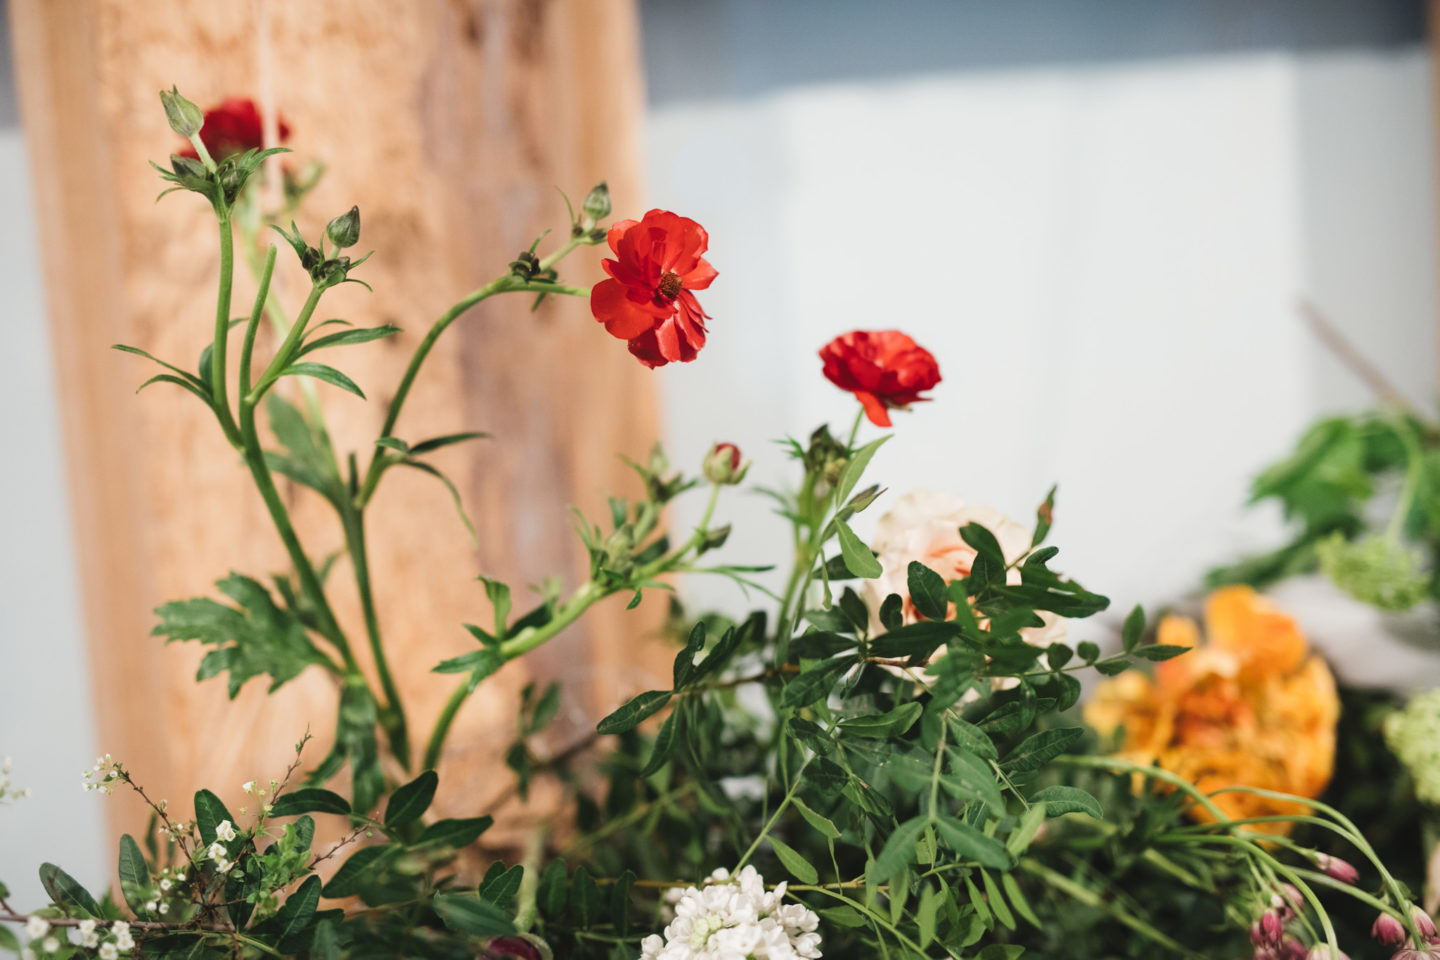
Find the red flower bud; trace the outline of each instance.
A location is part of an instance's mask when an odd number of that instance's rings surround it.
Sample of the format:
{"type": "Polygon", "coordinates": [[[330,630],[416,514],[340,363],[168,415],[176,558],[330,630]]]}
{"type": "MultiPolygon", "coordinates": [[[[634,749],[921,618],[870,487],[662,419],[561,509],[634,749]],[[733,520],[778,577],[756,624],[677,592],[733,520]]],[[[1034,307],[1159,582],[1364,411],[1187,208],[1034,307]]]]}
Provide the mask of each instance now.
{"type": "Polygon", "coordinates": [[[1395,946],[1401,944],[1406,938],[1406,932],[1401,922],[1389,913],[1380,913],[1371,927],[1371,937],[1381,943],[1388,946],[1395,946]]]}
{"type": "Polygon", "coordinates": [[[906,408],[911,403],[929,400],[919,394],[939,384],[941,378],[935,358],[906,334],[893,330],[881,331],[856,331],[837,337],[820,350],[824,376],[839,388],[852,392],[862,405],[869,420],[877,426],[891,427],[888,408],[906,408]]]}
{"type": "Polygon", "coordinates": [[[1332,952],[1331,948],[1326,944],[1316,944],[1305,956],[1305,960],[1349,960],[1348,955],[1342,951],[1336,950],[1332,952]]]}
{"type": "Polygon", "coordinates": [[[702,473],[710,483],[732,485],[741,483],[749,467],[749,462],[742,463],[742,457],[739,448],[732,443],[722,442],[715,445],[703,460],[702,473]]]}
{"type": "Polygon", "coordinates": [[[542,960],[545,956],[530,936],[523,936],[501,937],[490,940],[485,951],[485,960],[542,960]]]}
{"type": "Polygon", "coordinates": [[[1284,936],[1284,924],[1276,912],[1267,910],[1252,927],[1251,937],[1254,944],[1258,946],[1280,947],[1284,936]]]}
{"type": "Polygon", "coordinates": [[[672,362],[691,362],[706,342],[706,316],[692,292],[708,288],[718,272],[701,256],[708,248],[708,234],[697,222],[657,208],[646,213],[642,221],[624,220],[613,224],[606,237],[617,259],[604,259],[601,265],[610,278],[597,283],[591,290],[591,313],[614,337],[628,341],[629,351],[651,369],[672,362]]]}
{"type": "Polygon", "coordinates": [[[1437,935],[1437,928],[1432,918],[1419,907],[1412,904],[1411,911],[1411,916],[1415,926],[1420,935],[1428,939],[1434,939],[1437,935]]]}
{"type": "Polygon", "coordinates": [[[1334,879],[1347,884],[1355,884],[1359,877],[1358,869],[1345,860],[1321,852],[1316,854],[1315,862],[1320,869],[1334,879]]]}

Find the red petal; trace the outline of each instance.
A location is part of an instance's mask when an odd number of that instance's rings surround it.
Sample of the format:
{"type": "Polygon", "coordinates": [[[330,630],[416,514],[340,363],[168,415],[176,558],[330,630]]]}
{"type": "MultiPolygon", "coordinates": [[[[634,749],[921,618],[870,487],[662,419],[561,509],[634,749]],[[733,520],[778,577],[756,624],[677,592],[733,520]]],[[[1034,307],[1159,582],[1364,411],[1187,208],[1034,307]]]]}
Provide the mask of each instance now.
{"type": "Polygon", "coordinates": [[[699,290],[706,289],[717,276],[718,272],[705,260],[699,258],[694,269],[682,275],[683,288],[690,290],[699,290]]]}
{"type": "Polygon", "coordinates": [[[863,406],[867,417],[874,425],[890,428],[892,424],[885,405],[874,394],[864,391],[854,391],[854,394],[863,406]]]}
{"type": "Polygon", "coordinates": [[[608,332],[617,338],[629,340],[653,328],[656,320],[649,311],[629,298],[626,286],[616,279],[601,280],[593,287],[590,301],[593,314],[597,320],[604,323],[608,332]]]}

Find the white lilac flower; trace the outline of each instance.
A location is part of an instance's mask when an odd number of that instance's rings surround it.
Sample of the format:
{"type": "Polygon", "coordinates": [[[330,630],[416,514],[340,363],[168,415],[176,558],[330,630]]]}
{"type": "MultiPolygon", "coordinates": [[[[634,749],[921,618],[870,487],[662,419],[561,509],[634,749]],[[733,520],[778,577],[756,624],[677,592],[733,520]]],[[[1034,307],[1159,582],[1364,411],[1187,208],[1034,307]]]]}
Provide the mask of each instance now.
{"type": "Polygon", "coordinates": [[[60,947],[59,940],[52,936],[44,939],[41,945],[42,949],[45,953],[54,953],[58,951],[60,947]]]}
{"type": "Polygon", "coordinates": [[[716,870],[703,886],[684,889],[674,905],[675,919],[664,929],[664,936],[648,936],[641,943],[641,960],[731,960],[736,957],[751,960],[814,960],[821,957],[817,915],[801,904],[784,904],[785,882],[767,892],[762,877],[748,865],[732,877],[725,869],[716,870]]]}
{"type": "Polygon", "coordinates": [[[236,832],[231,821],[227,819],[220,822],[216,827],[216,835],[218,839],[226,842],[233,841],[236,837],[236,832]]]}
{"type": "Polygon", "coordinates": [[[118,960],[119,949],[115,943],[107,942],[99,947],[99,953],[100,960],[118,960]]]}
{"type": "Polygon", "coordinates": [[[33,940],[37,940],[46,936],[50,930],[50,925],[48,921],[41,917],[32,915],[26,920],[25,929],[28,937],[33,940]]]}

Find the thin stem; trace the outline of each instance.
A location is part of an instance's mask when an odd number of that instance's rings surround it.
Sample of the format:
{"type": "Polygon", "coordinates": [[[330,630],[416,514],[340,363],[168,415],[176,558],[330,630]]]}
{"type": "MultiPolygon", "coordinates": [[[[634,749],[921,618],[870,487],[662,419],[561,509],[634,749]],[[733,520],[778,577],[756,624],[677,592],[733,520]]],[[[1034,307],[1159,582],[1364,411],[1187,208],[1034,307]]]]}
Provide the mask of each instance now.
{"type": "Polygon", "coordinates": [[[406,716],[398,687],[393,678],[383,645],[371,582],[367,551],[364,513],[351,502],[341,501],[341,518],[364,618],[367,636],[373,659],[385,698],[381,709],[382,725],[385,729],[392,753],[402,766],[409,768],[410,758],[406,716]]]}
{"type": "Polygon", "coordinates": [[[259,275],[259,285],[253,307],[247,325],[241,353],[239,376],[239,391],[242,397],[249,394],[251,387],[251,370],[253,350],[261,316],[269,296],[269,291],[278,249],[273,245],[269,247],[263,268],[259,275]]]}
{"type": "Polygon", "coordinates": [[[758,848],[760,844],[774,827],[781,815],[791,802],[801,783],[803,772],[809,760],[796,772],[796,776],[788,791],[758,835],[736,864],[734,872],[738,873],[758,848]]]}
{"type": "Polygon", "coordinates": [[[323,284],[313,284],[305,303],[285,339],[254,387],[245,397],[243,401],[253,406],[288,365],[312,315],[323,293],[328,288],[323,284]]]}
{"type": "Polygon", "coordinates": [[[227,439],[233,444],[239,444],[239,436],[228,398],[227,369],[227,353],[234,267],[233,230],[228,212],[219,213],[220,251],[220,274],[216,313],[214,340],[211,353],[210,386],[213,404],[227,439]]]}
{"type": "Polygon", "coordinates": [[[1102,910],[1124,925],[1176,953],[1194,960],[1207,960],[1204,955],[1188,949],[1153,926],[1092,890],[1047,866],[1026,857],[1019,862],[1020,869],[1040,879],[1057,890],[1073,899],[1090,907],[1102,910]]]}

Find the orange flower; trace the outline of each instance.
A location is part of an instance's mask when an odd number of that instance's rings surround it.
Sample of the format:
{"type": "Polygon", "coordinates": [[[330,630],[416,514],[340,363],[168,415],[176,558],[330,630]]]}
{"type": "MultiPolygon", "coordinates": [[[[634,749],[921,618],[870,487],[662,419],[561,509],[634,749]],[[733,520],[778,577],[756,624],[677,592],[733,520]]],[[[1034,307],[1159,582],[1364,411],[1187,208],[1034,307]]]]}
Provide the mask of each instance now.
{"type": "MultiPolygon", "coordinates": [[[[1157,765],[1189,780],[1206,793],[1231,786],[1249,786],[1315,798],[1325,789],[1333,770],[1339,704],[1333,677],[1321,658],[1311,656],[1305,639],[1294,620],[1248,587],[1236,586],[1218,590],[1206,600],[1205,623],[1208,642],[1202,642],[1198,626],[1188,618],[1168,616],[1159,627],[1158,643],[1192,647],[1193,651],[1158,665],[1153,680],[1132,669],[1101,685],[1085,710],[1085,719],[1105,737],[1124,729],[1116,755],[1132,762],[1157,765]]],[[[1300,806],[1239,792],[1218,794],[1213,801],[1230,819],[1302,813],[1300,806]]],[[[1263,832],[1283,832],[1284,824],[1263,824],[1263,832]]],[[[1190,808],[1198,819],[1210,819],[1204,808],[1190,808]]]]}

